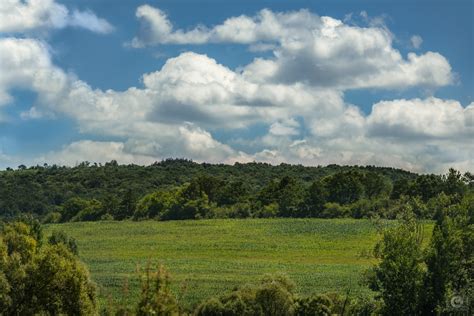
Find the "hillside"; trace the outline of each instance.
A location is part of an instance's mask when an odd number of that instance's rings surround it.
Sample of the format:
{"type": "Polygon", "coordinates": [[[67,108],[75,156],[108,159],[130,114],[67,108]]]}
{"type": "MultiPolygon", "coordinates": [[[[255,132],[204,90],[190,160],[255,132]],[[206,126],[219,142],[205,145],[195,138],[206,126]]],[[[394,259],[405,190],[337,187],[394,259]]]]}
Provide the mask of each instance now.
{"type": "Polygon", "coordinates": [[[396,218],[402,208],[408,204],[419,218],[432,219],[436,211],[435,206],[441,203],[449,205],[457,202],[474,188],[474,178],[471,173],[462,174],[451,168],[447,175],[419,175],[402,170],[390,168],[330,165],[325,167],[311,167],[283,164],[277,166],[261,163],[234,164],[234,165],[200,163],[179,159],[159,162],[149,166],[119,165],[114,161],[102,165],[83,163],[75,167],[44,166],[31,167],[19,166],[17,170],[10,169],[0,172],[0,217],[6,220],[26,215],[38,218],[45,223],[76,221],[119,220],[131,218],[136,220],[151,219],[166,220],[212,218],[234,218],[303,217],[336,218],[340,217],[369,218],[375,216],[391,219],[396,218]],[[451,198],[445,201],[443,194],[451,198]]]}
{"type": "MultiPolygon", "coordinates": [[[[165,264],[172,275],[174,288],[182,297],[183,303],[188,306],[193,305],[205,298],[223,293],[248,282],[253,282],[266,273],[283,272],[288,274],[297,284],[301,293],[308,294],[322,292],[339,291],[343,293],[349,289],[353,295],[368,292],[367,287],[360,283],[362,272],[374,262],[368,255],[377,240],[376,228],[369,220],[337,219],[326,220],[318,219],[247,219],[234,220],[169,221],[71,223],[47,226],[45,235],[54,230],[63,230],[69,235],[77,239],[80,257],[89,267],[94,281],[98,284],[101,301],[104,305],[109,296],[119,302],[122,298],[122,290],[125,280],[129,278],[130,301],[136,299],[138,290],[137,265],[144,267],[148,262],[165,264]]],[[[424,234],[426,242],[431,234],[432,224],[425,224],[424,234]]]]}

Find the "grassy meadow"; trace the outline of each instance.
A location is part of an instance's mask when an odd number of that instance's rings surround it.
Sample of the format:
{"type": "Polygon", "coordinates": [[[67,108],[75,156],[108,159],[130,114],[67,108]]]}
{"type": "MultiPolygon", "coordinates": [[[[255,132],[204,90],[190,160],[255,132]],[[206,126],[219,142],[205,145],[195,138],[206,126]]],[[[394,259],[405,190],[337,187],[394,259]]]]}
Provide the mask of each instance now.
{"type": "MultiPolygon", "coordinates": [[[[360,274],[374,262],[365,254],[369,252],[378,238],[375,227],[369,220],[341,219],[233,219],[229,220],[212,220],[121,222],[82,222],[50,225],[46,226],[46,236],[53,230],[62,230],[77,240],[81,259],[88,265],[93,279],[98,285],[101,304],[106,304],[109,299],[119,302],[133,302],[138,294],[138,283],[137,266],[145,267],[148,261],[163,263],[171,274],[175,291],[184,305],[191,306],[210,296],[217,295],[248,282],[256,282],[264,273],[284,272],[296,282],[299,292],[309,294],[314,292],[345,291],[349,290],[354,294],[368,290],[360,283],[360,274]],[[128,290],[123,290],[125,282],[128,290]]],[[[425,241],[430,237],[432,224],[425,224],[425,241]]]]}

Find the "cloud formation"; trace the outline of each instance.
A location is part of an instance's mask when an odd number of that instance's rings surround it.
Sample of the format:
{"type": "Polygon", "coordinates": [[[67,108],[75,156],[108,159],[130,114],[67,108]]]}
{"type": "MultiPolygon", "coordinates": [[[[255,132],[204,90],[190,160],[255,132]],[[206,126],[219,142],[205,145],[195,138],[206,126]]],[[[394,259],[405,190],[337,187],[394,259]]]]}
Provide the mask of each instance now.
{"type": "Polygon", "coordinates": [[[17,33],[25,33],[46,31],[52,29],[61,29],[67,27],[74,27],[87,29],[93,32],[105,34],[113,31],[113,26],[104,19],[97,17],[92,11],[81,11],[75,10],[72,12],[64,5],[56,3],[55,0],[2,0],[0,3],[0,33],[6,33],[10,34],[17,33]]]}
{"type": "MultiPolygon", "coordinates": [[[[265,9],[252,17],[244,15],[228,18],[221,24],[210,27],[199,25],[193,29],[186,31],[174,28],[172,23],[164,12],[147,4],[137,9],[136,15],[142,26],[139,35],[132,40],[132,46],[141,47],[149,45],[170,44],[236,43],[250,45],[252,50],[271,49],[275,58],[265,59],[257,59],[246,68],[249,77],[266,82],[285,83],[301,82],[314,86],[344,89],[374,88],[391,89],[401,89],[415,86],[436,87],[450,84],[453,80],[450,63],[441,54],[430,52],[419,55],[411,53],[405,58],[393,46],[393,36],[382,23],[372,23],[366,27],[348,25],[339,20],[326,16],[321,17],[306,10],[280,13],[265,9]]],[[[421,36],[413,38],[414,44],[421,45],[421,36]]]]}
{"type": "MultiPolygon", "coordinates": [[[[129,88],[122,91],[95,89],[82,80],[53,64],[48,44],[36,39],[0,38],[0,112],[13,101],[11,90],[22,89],[35,92],[38,96],[32,107],[21,115],[25,119],[39,119],[43,117],[65,116],[74,120],[81,133],[99,136],[102,141],[86,139],[66,145],[56,151],[33,157],[30,161],[72,165],[83,160],[102,162],[114,159],[123,163],[147,163],[169,157],[185,157],[200,161],[217,162],[254,161],[301,163],[311,165],[335,163],[346,164],[370,164],[400,167],[416,171],[442,172],[451,165],[465,170],[474,169],[474,146],[469,140],[474,137],[474,104],[464,106],[457,101],[436,98],[385,100],[375,103],[370,113],[365,114],[356,106],[344,101],[344,92],[349,89],[377,88],[390,89],[443,86],[451,83],[453,76],[449,62],[440,53],[430,52],[419,54],[411,53],[405,58],[392,46],[392,34],[383,26],[360,27],[347,25],[329,17],[320,17],[305,10],[283,13],[263,10],[253,17],[243,16],[229,18],[221,24],[210,28],[200,26],[189,31],[176,30],[163,12],[150,6],[142,6],[136,11],[139,19],[149,19],[146,30],[154,34],[146,44],[225,42],[242,43],[248,45],[266,45],[275,52],[273,58],[258,58],[236,71],[203,54],[185,52],[167,60],[161,68],[142,75],[142,86],[129,88]],[[257,127],[264,130],[262,136],[244,138],[241,133],[257,127]],[[224,140],[216,136],[223,132],[236,136],[224,140]]],[[[13,161],[4,154],[3,161],[13,161]]],[[[87,21],[88,15],[78,18],[87,21]]]]}
{"type": "Polygon", "coordinates": [[[455,141],[460,141],[467,140],[474,135],[474,102],[464,108],[458,101],[452,100],[447,100],[431,97],[426,99],[421,99],[381,101],[374,105],[368,120],[370,133],[372,136],[396,138],[406,141],[417,141],[431,139],[443,139],[455,141]]]}

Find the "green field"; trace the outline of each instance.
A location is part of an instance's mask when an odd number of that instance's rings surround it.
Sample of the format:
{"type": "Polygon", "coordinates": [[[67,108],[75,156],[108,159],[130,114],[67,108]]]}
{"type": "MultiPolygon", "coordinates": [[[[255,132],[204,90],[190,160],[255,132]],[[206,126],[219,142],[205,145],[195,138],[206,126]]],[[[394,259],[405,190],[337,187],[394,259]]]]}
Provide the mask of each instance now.
{"type": "MultiPolygon", "coordinates": [[[[77,239],[81,258],[88,266],[99,289],[101,304],[105,304],[108,298],[118,301],[124,298],[122,289],[125,279],[129,279],[129,293],[125,298],[130,301],[136,299],[138,288],[137,265],[144,267],[148,261],[163,263],[171,273],[175,290],[179,293],[181,302],[186,306],[190,306],[210,296],[220,294],[244,283],[255,282],[265,273],[282,272],[287,274],[297,283],[299,292],[307,294],[316,292],[343,291],[350,290],[352,294],[368,291],[360,282],[360,274],[374,262],[362,254],[371,250],[378,237],[372,223],[367,220],[343,219],[249,219],[233,220],[199,220],[159,222],[155,221],[137,222],[88,222],[47,225],[45,234],[49,234],[53,230],[62,230],[77,239]]],[[[431,224],[426,224],[425,237],[431,234],[431,224]]]]}

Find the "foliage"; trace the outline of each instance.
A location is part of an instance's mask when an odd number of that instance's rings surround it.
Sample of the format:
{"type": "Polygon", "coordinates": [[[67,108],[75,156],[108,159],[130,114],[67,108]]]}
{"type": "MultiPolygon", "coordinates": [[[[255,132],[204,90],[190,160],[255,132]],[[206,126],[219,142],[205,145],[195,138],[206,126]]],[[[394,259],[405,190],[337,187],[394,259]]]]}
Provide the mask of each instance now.
{"type": "Polygon", "coordinates": [[[417,217],[431,219],[434,213],[425,205],[442,194],[449,197],[450,205],[459,203],[463,196],[474,190],[472,173],[462,174],[452,169],[445,175],[418,175],[401,170],[389,168],[329,165],[325,167],[307,167],[283,164],[277,166],[261,163],[254,163],[227,165],[198,164],[187,160],[177,159],[161,161],[149,166],[119,165],[114,161],[101,165],[84,162],[73,168],[46,165],[27,168],[10,169],[0,172],[0,218],[15,218],[22,214],[31,214],[46,223],[77,221],[120,220],[131,218],[139,220],[152,218],[162,220],[217,218],[272,217],[316,217],[331,218],[352,216],[356,218],[367,217],[395,218],[399,212],[397,205],[404,205],[407,200],[414,202],[417,217]]]}
{"type": "MultiPolygon", "coordinates": [[[[432,237],[425,251],[421,251],[421,242],[420,225],[414,220],[413,211],[414,207],[408,204],[405,210],[406,215],[399,226],[386,230],[381,241],[377,245],[375,252],[381,260],[379,264],[368,272],[369,286],[377,292],[383,303],[382,313],[386,315],[408,314],[413,315],[444,314],[450,314],[454,312],[466,312],[470,314],[474,309],[474,229],[473,222],[474,204],[474,195],[471,193],[464,196],[460,203],[450,204],[450,198],[443,193],[434,199],[437,203],[429,205],[436,205],[435,214],[436,222],[432,232],[432,237]]],[[[452,187],[459,188],[456,182],[461,176],[450,170],[450,176],[456,180],[449,180],[455,183],[452,187]]],[[[459,198],[458,190],[453,198],[459,198]]]]}
{"type": "Polygon", "coordinates": [[[66,235],[63,231],[53,231],[51,235],[49,236],[48,241],[49,245],[54,245],[63,244],[69,251],[75,255],[78,255],[78,248],[77,243],[75,239],[66,235]]]}
{"type": "Polygon", "coordinates": [[[314,293],[307,296],[302,296],[295,292],[295,284],[287,277],[281,274],[265,275],[260,283],[256,284],[248,284],[233,291],[231,293],[209,298],[198,306],[194,313],[197,316],[230,315],[228,316],[247,315],[266,315],[270,316],[277,315],[292,316],[323,315],[370,315],[379,312],[379,307],[369,296],[359,297],[351,297],[348,295],[343,296],[337,293],[318,294],[314,293]]]}
{"type": "Polygon", "coordinates": [[[422,240],[421,227],[409,214],[398,226],[387,229],[383,234],[382,240],[376,245],[375,254],[381,261],[373,270],[369,280],[369,284],[371,289],[378,292],[384,303],[383,312],[384,315],[415,315],[419,312],[420,294],[419,290],[424,278],[423,259],[421,245],[422,240]]]}
{"type": "Polygon", "coordinates": [[[236,316],[241,315],[251,315],[280,316],[293,315],[294,311],[294,284],[285,275],[266,275],[258,285],[249,285],[245,286],[219,298],[212,298],[201,304],[194,313],[199,316],[224,315],[236,316]]]}
{"type": "Polygon", "coordinates": [[[312,295],[312,296],[300,298],[297,301],[295,309],[295,316],[317,315],[326,316],[331,315],[332,301],[325,295],[312,295]]]}
{"type": "Polygon", "coordinates": [[[170,288],[170,277],[163,265],[159,266],[156,272],[152,272],[150,264],[145,268],[145,273],[141,277],[141,289],[140,298],[137,306],[136,315],[156,315],[165,316],[178,315],[179,311],[177,301],[170,288]]]}
{"type": "MultiPolygon", "coordinates": [[[[22,315],[45,314],[91,315],[96,313],[95,285],[90,281],[87,269],[69,249],[61,242],[42,245],[41,240],[35,239],[40,236],[37,225],[29,225],[23,222],[13,222],[4,226],[0,236],[0,314],[11,315],[9,314],[22,315]]],[[[66,241],[67,237],[62,236],[66,241]]]]}
{"type": "MultiPolygon", "coordinates": [[[[351,203],[360,198],[378,199],[390,193],[391,183],[403,179],[410,183],[417,179],[417,175],[398,169],[386,168],[330,165],[325,167],[304,167],[300,165],[283,164],[276,166],[263,163],[254,163],[227,165],[198,164],[188,160],[178,159],[169,159],[147,166],[119,165],[114,161],[102,165],[84,162],[72,168],[52,165],[25,167],[0,171],[0,218],[15,218],[22,214],[31,214],[48,223],[75,221],[93,221],[112,218],[118,220],[130,218],[141,219],[149,218],[170,219],[197,218],[209,218],[216,214],[222,216],[218,209],[232,210],[224,213],[230,217],[258,217],[264,206],[275,203],[279,205],[276,216],[305,217],[316,217],[326,202],[336,202],[340,204],[351,203]],[[155,201],[167,192],[181,191],[183,196],[174,204],[180,204],[165,216],[156,216],[158,205],[152,206],[148,214],[145,197],[156,192],[155,201]],[[240,205],[250,205],[251,212],[233,212],[240,205]],[[314,191],[320,189],[319,193],[314,191]]],[[[462,177],[462,185],[464,189],[468,177],[462,177]]]]}
{"type": "Polygon", "coordinates": [[[425,313],[442,313],[450,310],[447,303],[454,296],[460,296],[469,306],[463,306],[473,310],[474,288],[474,228],[472,217],[474,206],[474,196],[466,196],[462,203],[457,206],[445,209],[438,213],[436,225],[433,230],[430,246],[427,250],[426,257],[427,272],[425,277],[424,290],[424,299],[422,308],[425,313]]]}

